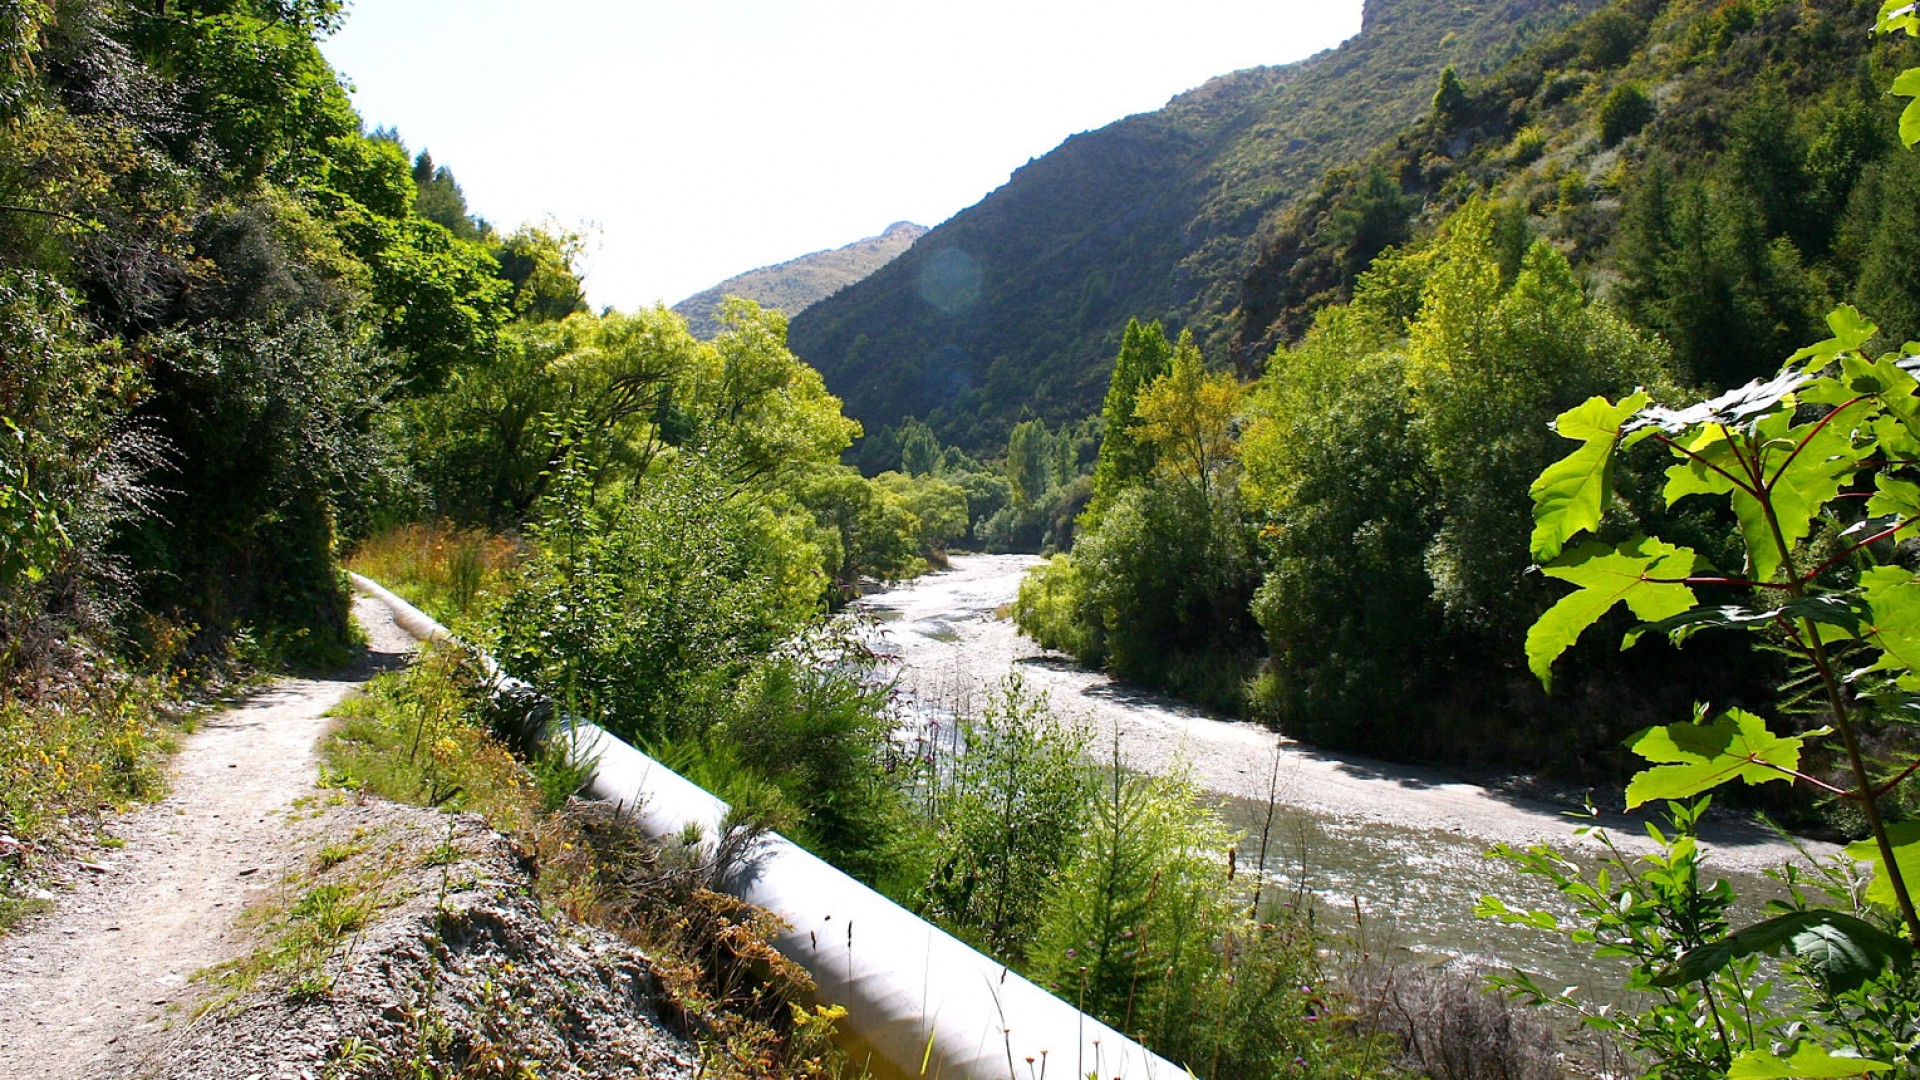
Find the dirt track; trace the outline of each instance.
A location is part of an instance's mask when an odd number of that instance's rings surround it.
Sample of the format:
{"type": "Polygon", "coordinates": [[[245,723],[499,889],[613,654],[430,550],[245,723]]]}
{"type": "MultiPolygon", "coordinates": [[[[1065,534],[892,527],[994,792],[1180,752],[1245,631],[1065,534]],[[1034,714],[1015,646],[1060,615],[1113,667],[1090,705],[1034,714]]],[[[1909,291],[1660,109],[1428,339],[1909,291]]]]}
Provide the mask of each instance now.
{"type": "Polygon", "coordinates": [[[77,869],[78,880],[58,897],[55,911],[0,939],[0,1080],[73,1080],[131,1075],[138,1070],[148,1040],[186,1009],[201,989],[190,981],[197,971],[235,956],[243,946],[234,922],[253,894],[279,880],[301,846],[302,831],[291,820],[296,800],[315,789],[317,740],[327,725],[325,714],[348,692],[378,671],[398,665],[411,645],[382,605],[360,599],[354,609],[372,642],[369,652],[355,668],[328,679],[283,679],[202,723],[172,762],[170,796],[115,821],[108,831],[125,845],[93,856],[97,870],[77,869]]]}

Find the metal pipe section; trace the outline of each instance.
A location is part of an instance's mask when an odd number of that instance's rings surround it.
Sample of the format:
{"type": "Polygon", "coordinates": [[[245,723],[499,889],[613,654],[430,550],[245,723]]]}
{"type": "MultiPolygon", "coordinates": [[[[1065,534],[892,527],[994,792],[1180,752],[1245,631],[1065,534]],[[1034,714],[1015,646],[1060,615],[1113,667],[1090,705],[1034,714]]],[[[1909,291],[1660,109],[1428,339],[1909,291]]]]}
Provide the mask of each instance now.
{"type": "MultiPolygon", "coordinates": [[[[781,953],[811,973],[819,1002],[837,1004],[848,1010],[840,1028],[856,1061],[884,1080],[928,1077],[955,1080],[1084,1080],[1176,1080],[1191,1074],[1065,1002],[775,833],[758,846],[748,868],[727,885],[731,893],[778,916],[789,928],[774,943],[781,953]]],[[[723,801],[596,725],[575,721],[549,730],[596,767],[587,793],[620,806],[656,838],[676,838],[693,828],[710,841],[721,837],[728,808],[723,801]]],[[[391,607],[398,625],[419,640],[455,641],[444,627],[371,580],[350,574],[354,586],[391,607]]],[[[496,681],[503,677],[490,657],[482,662],[496,681]]]]}

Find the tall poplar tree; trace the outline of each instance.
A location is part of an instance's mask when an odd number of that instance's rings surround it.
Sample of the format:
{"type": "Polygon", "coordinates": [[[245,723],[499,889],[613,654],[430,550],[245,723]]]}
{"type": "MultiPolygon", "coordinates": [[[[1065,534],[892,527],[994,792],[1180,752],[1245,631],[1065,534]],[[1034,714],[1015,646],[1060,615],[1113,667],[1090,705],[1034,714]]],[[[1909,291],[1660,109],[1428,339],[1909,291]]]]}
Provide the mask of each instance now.
{"type": "Polygon", "coordinates": [[[1174,350],[1159,322],[1145,323],[1133,318],[1126,328],[1102,411],[1102,439],[1092,480],[1093,494],[1087,512],[1088,521],[1095,520],[1123,487],[1143,480],[1152,470],[1155,461],[1153,448],[1140,439],[1135,408],[1141,390],[1148,384],[1171,371],[1174,350]]]}

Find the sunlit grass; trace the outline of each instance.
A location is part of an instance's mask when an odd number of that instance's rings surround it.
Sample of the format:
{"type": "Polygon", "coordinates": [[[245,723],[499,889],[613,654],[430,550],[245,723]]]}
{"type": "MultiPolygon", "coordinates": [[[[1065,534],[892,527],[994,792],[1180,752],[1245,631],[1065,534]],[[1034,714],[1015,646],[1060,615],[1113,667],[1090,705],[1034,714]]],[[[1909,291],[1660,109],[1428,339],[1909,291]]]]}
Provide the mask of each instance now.
{"type": "Polygon", "coordinates": [[[524,554],[515,539],[439,522],[398,526],[363,541],[346,560],[347,567],[390,588],[438,620],[450,624],[482,616],[501,597],[512,572],[524,554]]]}

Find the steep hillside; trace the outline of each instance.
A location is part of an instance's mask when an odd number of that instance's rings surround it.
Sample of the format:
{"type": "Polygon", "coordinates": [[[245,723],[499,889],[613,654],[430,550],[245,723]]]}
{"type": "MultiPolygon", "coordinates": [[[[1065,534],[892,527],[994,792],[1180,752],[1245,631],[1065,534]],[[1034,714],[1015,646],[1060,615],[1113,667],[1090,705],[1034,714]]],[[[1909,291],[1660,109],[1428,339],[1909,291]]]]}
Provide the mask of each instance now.
{"type": "Polygon", "coordinates": [[[1893,342],[1920,333],[1920,287],[1906,271],[1916,233],[1914,170],[1892,139],[1900,105],[1881,91],[1895,69],[1914,60],[1913,42],[1869,37],[1874,7],[1851,0],[1804,0],[1794,3],[1620,0],[1581,23],[1548,37],[1496,73],[1466,83],[1453,110],[1431,110],[1357,167],[1332,173],[1263,239],[1235,312],[1234,354],[1250,365],[1304,333],[1321,307],[1349,296],[1356,277],[1385,244],[1423,235],[1472,195],[1495,201],[1511,262],[1529,235],[1544,236],[1569,255],[1594,290],[1672,345],[1680,372],[1699,385],[1730,385],[1761,374],[1809,339],[1832,304],[1848,300],[1874,312],[1893,342]]]}
{"type": "Polygon", "coordinates": [[[713,314],[726,296],[740,296],[793,316],[842,289],[861,280],[900,255],[929,230],[922,226],[905,221],[892,224],[881,234],[835,249],[821,251],[737,275],[675,304],[671,309],[685,318],[692,333],[701,340],[711,340],[721,329],[713,314]]]}
{"type": "Polygon", "coordinates": [[[975,448],[996,445],[1021,416],[1083,417],[1098,407],[1117,337],[1129,316],[1159,318],[1209,337],[1224,331],[1250,260],[1249,240],[1315,184],[1328,168],[1360,157],[1428,107],[1442,67],[1453,63],[1468,73],[1489,70],[1515,54],[1521,43],[1594,7],[1592,0],[1558,3],[1547,0],[1372,0],[1361,33],[1343,46],[1290,66],[1251,69],[1218,78],[1154,111],[1070,138],[1056,150],[1018,170],[1007,184],[922,239],[907,255],[793,320],[790,340],[872,433],[915,415],[927,418],[944,440],[975,448]]]}

